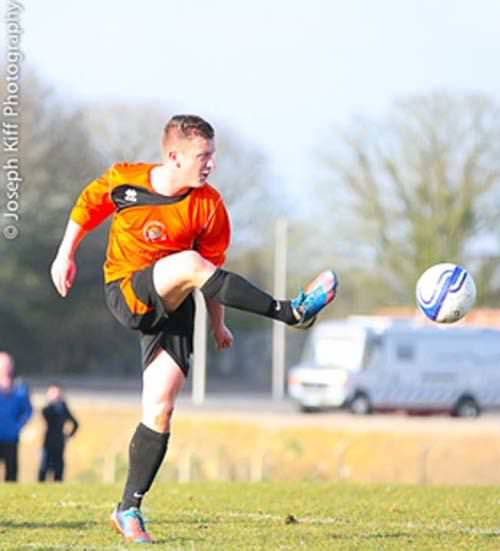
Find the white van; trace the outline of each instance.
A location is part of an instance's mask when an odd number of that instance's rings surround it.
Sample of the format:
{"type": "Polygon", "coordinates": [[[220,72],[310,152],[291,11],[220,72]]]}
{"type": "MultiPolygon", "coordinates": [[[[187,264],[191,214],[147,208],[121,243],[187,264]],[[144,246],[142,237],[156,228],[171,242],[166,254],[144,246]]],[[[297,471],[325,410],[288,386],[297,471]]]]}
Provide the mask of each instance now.
{"type": "Polygon", "coordinates": [[[500,407],[500,331],[466,326],[420,325],[413,321],[393,320],[389,318],[354,318],[343,321],[321,322],[313,330],[306,346],[303,362],[289,371],[289,394],[304,411],[333,407],[348,406],[354,413],[365,414],[375,410],[380,411],[403,410],[418,413],[446,412],[458,416],[478,416],[483,409],[500,407]]]}

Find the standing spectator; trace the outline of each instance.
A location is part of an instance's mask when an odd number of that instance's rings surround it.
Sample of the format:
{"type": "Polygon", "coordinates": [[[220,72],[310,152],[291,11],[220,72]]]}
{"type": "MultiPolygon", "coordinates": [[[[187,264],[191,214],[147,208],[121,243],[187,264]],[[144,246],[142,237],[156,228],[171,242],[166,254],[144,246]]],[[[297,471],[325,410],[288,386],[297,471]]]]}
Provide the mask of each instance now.
{"type": "Polygon", "coordinates": [[[17,481],[18,473],[18,448],[20,432],[32,415],[32,407],[27,386],[14,380],[14,362],[12,356],[6,352],[0,352],[0,459],[5,465],[5,481],[13,482],[17,481]]]}
{"type": "Polygon", "coordinates": [[[62,481],[64,473],[64,454],[65,444],[68,439],[74,436],[79,426],[77,421],[70,411],[64,399],[64,395],[61,385],[53,384],[48,387],[47,394],[47,405],[43,408],[42,413],[47,425],[44,440],[41,459],[38,476],[38,480],[41,482],[45,481],[49,470],[53,473],[54,481],[62,481]],[[64,429],[67,423],[71,423],[71,427],[68,432],[64,429]]]}

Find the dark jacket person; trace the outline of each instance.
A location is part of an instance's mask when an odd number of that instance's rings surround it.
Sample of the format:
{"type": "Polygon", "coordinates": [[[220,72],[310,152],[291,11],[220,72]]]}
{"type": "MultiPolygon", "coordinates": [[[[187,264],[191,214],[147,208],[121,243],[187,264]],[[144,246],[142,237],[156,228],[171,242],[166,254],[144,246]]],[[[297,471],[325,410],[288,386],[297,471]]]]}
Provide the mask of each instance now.
{"type": "Polygon", "coordinates": [[[46,427],[38,476],[40,482],[45,481],[49,472],[52,472],[54,481],[62,481],[64,474],[64,452],[67,439],[72,438],[78,429],[78,422],[70,411],[64,399],[62,388],[58,385],[50,385],[47,392],[48,404],[43,408],[42,413],[46,423],[46,427]],[[71,425],[68,431],[66,428],[68,424],[71,425]]]}

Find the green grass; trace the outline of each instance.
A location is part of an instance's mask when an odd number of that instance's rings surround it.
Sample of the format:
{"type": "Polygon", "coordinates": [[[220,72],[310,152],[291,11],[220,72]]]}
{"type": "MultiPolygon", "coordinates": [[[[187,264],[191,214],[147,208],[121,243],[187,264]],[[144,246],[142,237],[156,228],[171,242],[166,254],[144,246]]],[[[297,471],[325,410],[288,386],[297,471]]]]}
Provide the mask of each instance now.
{"type": "MultiPolygon", "coordinates": [[[[150,531],[155,540],[154,548],[174,551],[317,550],[385,551],[420,550],[476,551],[500,549],[500,490],[492,487],[442,487],[336,484],[315,482],[281,483],[242,484],[238,483],[158,484],[146,499],[143,507],[150,531]]],[[[120,486],[70,483],[62,485],[46,484],[0,485],[0,550],[116,550],[128,548],[110,528],[109,515],[121,490],[120,486]]]]}

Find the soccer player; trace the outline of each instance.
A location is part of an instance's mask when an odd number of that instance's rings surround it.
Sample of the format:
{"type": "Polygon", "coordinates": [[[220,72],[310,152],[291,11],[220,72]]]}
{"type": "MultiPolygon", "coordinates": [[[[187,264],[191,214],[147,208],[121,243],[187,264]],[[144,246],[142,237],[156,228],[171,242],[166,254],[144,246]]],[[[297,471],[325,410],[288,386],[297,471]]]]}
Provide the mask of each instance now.
{"type": "Polygon", "coordinates": [[[14,359],[8,352],[0,352],[0,459],[5,465],[4,479],[8,482],[16,482],[18,475],[18,450],[20,433],[32,414],[32,407],[28,389],[24,384],[15,381],[14,359]]]}
{"type": "Polygon", "coordinates": [[[46,423],[46,427],[38,475],[38,482],[44,482],[49,471],[52,472],[54,481],[62,482],[64,475],[64,453],[66,441],[74,436],[78,429],[79,424],[69,409],[64,397],[64,393],[62,387],[57,384],[51,384],[47,390],[47,404],[42,410],[42,414],[46,423]],[[71,425],[68,431],[67,425],[71,425]]]}
{"type": "Polygon", "coordinates": [[[242,277],[222,268],[230,238],[229,218],[221,195],[206,181],[215,167],[214,130],[208,122],[195,115],[176,115],[168,122],[163,131],[161,141],[162,164],[116,164],[82,191],[75,205],[51,269],[53,283],[62,297],[66,297],[76,276],[75,253],[81,240],[108,216],[113,215],[104,269],[106,300],[113,315],[125,326],[139,332],[143,364],[142,418],[130,442],[128,475],[122,498],[112,515],[113,526],[130,542],[151,543],[151,536],[146,532],[140,509],[142,499],[151,486],[165,455],[170,435],[170,424],[176,398],[187,376],[192,345],[194,307],[192,291],[199,288],[205,299],[212,332],[217,348],[221,350],[231,346],[234,338],[224,322],[224,305],[278,320],[292,326],[307,328],[313,324],[317,313],[334,299],[337,281],[333,271],[324,271],[292,300],[278,300],[254,286],[242,277]]]}

